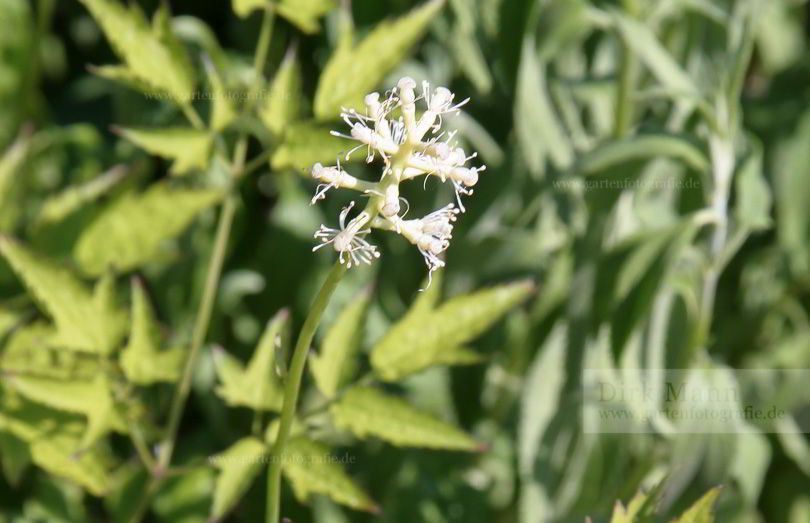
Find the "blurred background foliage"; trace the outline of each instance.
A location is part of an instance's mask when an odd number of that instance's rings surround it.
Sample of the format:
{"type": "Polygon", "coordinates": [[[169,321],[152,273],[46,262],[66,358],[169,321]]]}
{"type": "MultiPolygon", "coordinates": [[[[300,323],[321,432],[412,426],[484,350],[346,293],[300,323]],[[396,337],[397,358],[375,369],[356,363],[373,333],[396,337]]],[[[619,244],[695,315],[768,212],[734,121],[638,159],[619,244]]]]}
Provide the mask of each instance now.
{"type": "MultiPolygon", "coordinates": [[[[472,455],[396,448],[375,441],[360,446],[322,426],[324,440],[356,457],[348,471],[384,510],[379,517],[343,509],[324,496],[300,506],[286,490],[284,511],[296,522],[392,521],[469,522],[607,521],[615,501],[658,486],[661,514],[678,514],[712,487],[723,484],[717,503],[718,521],[810,523],[810,443],[805,436],[743,422],[730,434],[694,434],[685,423],[668,432],[644,434],[588,434],[581,431],[582,369],[710,368],[709,380],[725,379],[732,368],[807,368],[810,358],[810,69],[808,6],[801,0],[448,0],[415,46],[369,71],[347,65],[344,81],[390,86],[403,74],[449,88],[470,102],[453,122],[463,140],[488,166],[456,227],[441,284],[445,297],[528,276],[538,284],[535,295],[473,344],[486,359],[474,366],[429,368],[395,385],[410,402],[490,443],[489,451],[472,455]]],[[[68,0],[0,0],[0,229],[41,253],[94,276],[78,246],[90,225],[127,194],[168,177],[173,162],[143,152],[111,128],[177,126],[184,114],[169,100],[155,100],[87,69],[118,61],[98,24],[81,3],[68,0]]],[[[270,148],[272,157],[239,183],[240,197],[209,340],[247,362],[269,318],[286,306],[298,328],[332,260],[328,253],[311,254],[312,232],[347,203],[336,196],[310,207],[313,184],[302,168],[335,155],[307,149],[310,134],[289,132],[270,118],[242,118],[233,125],[252,134],[249,159],[270,148]]],[[[145,474],[127,440],[114,435],[108,449],[124,463],[109,475],[105,497],[93,497],[57,473],[30,466],[27,445],[0,428],[0,521],[124,521],[143,488],[145,474]]],[[[305,23],[276,20],[266,71],[271,80],[292,56],[300,71],[291,121],[321,120],[319,135],[339,126],[316,94],[322,71],[351,26],[356,42],[390,17],[405,15],[418,5],[408,0],[353,0],[305,23]]],[[[216,226],[216,211],[210,207],[193,222],[167,225],[185,231],[130,268],[143,282],[165,336],[181,343],[190,336],[216,226]]],[[[210,57],[228,88],[245,93],[256,83],[251,60],[261,21],[259,13],[238,17],[229,2],[171,1],[171,31],[186,49],[200,79],[210,57]]],[[[367,351],[408,309],[426,272],[418,253],[396,237],[379,235],[383,257],[371,267],[351,272],[327,312],[326,325],[363,288],[375,286],[361,345],[367,351]]],[[[177,449],[179,463],[219,453],[251,430],[252,412],[229,408],[215,393],[214,351],[206,348],[197,370],[177,449]]],[[[151,519],[169,522],[206,521],[210,514],[215,472],[211,467],[196,467],[171,479],[154,500],[151,519]]],[[[11,318],[36,315],[10,267],[0,260],[0,336],[9,354],[11,318]]],[[[258,521],[264,512],[264,479],[258,480],[229,517],[236,521],[258,521]]],[[[807,400],[807,391],[785,379],[762,384],[788,406],[807,400]]],[[[414,186],[405,195],[418,212],[450,198],[414,186]]],[[[145,399],[156,419],[167,409],[171,388],[158,386],[145,399]]],[[[213,160],[194,179],[209,187],[221,186],[225,167],[213,160]]],[[[193,103],[208,122],[210,103],[199,99],[193,103]]],[[[137,2],[150,15],[160,2],[137,2]]],[[[318,404],[317,393],[309,391],[302,403],[318,404]]],[[[360,162],[351,172],[373,176],[360,162]]]]}

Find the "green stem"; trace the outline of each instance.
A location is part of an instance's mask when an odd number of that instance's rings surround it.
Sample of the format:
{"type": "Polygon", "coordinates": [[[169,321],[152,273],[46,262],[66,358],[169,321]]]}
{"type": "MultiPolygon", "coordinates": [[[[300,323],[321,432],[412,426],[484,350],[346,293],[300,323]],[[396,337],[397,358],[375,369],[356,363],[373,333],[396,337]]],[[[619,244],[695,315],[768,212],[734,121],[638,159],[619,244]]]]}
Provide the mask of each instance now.
{"type": "Polygon", "coordinates": [[[190,122],[195,129],[205,129],[205,124],[199,115],[190,102],[186,103],[182,103],[181,108],[183,112],[186,117],[190,122]]]}
{"type": "MultiPolygon", "coordinates": [[[[638,75],[639,65],[636,55],[626,43],[622,42],[620,48],[621,52],[619,76],[619,82],[616,94],[616,109],[613,133],[615,138],[622,138],[628,134],[633,117],[634,109],[634,92],[638,75]]],[[[623,0],[622,4],[630,16],[637,16],[638,8],[635,0],[623,0]]]]}
{"type": "Polygon", "coordinates": [[[165,469],[170,465],[179,426],[187,399],[190,392],[193,374],[201,348],[207,334],[214,305],[236,206],[236,200],[234,196],[228,195],[223,203],[215,240],[213,253],[206,279],[202,300],[193,331],[190,353],[187,358],[182,378],[176,393],[170,410],[167,434],[161,449],[159,464],[160,468],[165,469]]]}
{"type": "Polygon", "coordinates": [[[278,435],[272,449],[272,457],[268,472],[268,499],[266,523],[278,523],[280,513],[280,490],[284,448],[290,433],[298,399],[304,369],[312,340],[328,303],[339,282],[345,273],[346,267],[337,260],[315,299],[299,335],[292,357],[284,389],[284,399],[278,435]]]}

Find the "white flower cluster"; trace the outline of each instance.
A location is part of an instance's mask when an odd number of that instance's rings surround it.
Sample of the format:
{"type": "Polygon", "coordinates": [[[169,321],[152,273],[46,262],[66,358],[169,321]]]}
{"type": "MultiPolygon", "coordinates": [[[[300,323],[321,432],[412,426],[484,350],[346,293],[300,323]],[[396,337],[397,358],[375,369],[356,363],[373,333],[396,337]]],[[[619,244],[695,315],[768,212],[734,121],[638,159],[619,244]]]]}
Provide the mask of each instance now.
{"type": "Polygon", "coordinates": [[[354,202],[342,210],[339,220],[340,229],[322,226],[314,235],[321,242],[313,251],[330,243],[338,253],[340,261],[349,267],[361,263],[369,263],[380,254],[365,238],[373,228],[395,231],[419,249],[431,273],[445,264],[439,255],[448,248],[457,215],[465,210],[461,200],[462,195],[470,195],[483,167],[466,167],[476,154],[469,155],[454,143],[455,131],[447,133],[441,130],[442,115],[457,112],[469,99],[454,104],[454,96],[447,88],[439,87],[431,91],[428,82],[423,82],[421,95],[416,96],[416,81],[404,76],[382,101],[378,92],[370,93],[365,98],[365,114],[345,108],[340,116],[350,128],[349,136],[333,130],[332,134],[358,141],[359,145],[346,153],[346,160],[356,150],[366,147],[368,164],[379,154],[384,163],[383,173],[378,183],[361,180],[346,172],[338,161],[336,166],[314,165],[310,172],[320,182],[311,203],[323,199],[330,188],[350,188],[366,195],[370,198],[364,210],[347,222],[348,216],[354,206],[354,202]],[[399,195],[399,183],[421,176],[435,175],[443,182],[450,181],[454,187],[457,204],[452,203],[420,219],[403,219],[408,209],[407,201],[399,195]],[[417,118],[416,102],[423,99],[427,109],[417,118]]]}

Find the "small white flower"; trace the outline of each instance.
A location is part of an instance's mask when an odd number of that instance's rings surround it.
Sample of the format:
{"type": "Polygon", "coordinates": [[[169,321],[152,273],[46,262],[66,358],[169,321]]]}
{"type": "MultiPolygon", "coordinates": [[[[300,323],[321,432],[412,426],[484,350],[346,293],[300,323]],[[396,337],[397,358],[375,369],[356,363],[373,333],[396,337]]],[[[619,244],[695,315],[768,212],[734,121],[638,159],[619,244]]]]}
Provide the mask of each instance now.
{"type": "Polygon", "coordinates": [[[385,162],[379,181],[371,182],[358,179],[345,172],[338,161],[337,167],[325,167],[317,163],[312,170],[313,176],[322,182],[317,188],[312,203],[324,198],[330,188],[345,187],[361,192],[371,197],[365,210],[347,224],[346,220],[353,203],[341,211],[339,230],[322,225],[314,236],[322,242],[313,251],[330,243],[339,254],[341,262],[349,266],[370,262],[379,255],[376,248],[364,239],[372,227],[396,232],[416,246],[425,259],[430,274],[445,264],[440,255],[448,248],[457,215],[465,210],[461,200],[461,195],[471,195],[484,167],[467,167],[476,154],[468,156],[462,148],[456,146],[455,133],[441,131],[443,115],[458,112],[469,99],[454,104],[455,95],[443,86],[432,90],[427,82],[423,82],[420,96],[416,94],[417,83],[412,79],[404,76],[393,89],[381,95],[373,91],[364,98],[364,115],[354,109],[343,108],[340,116],[350,130],[347,135],[333,130],[334,135],[357,141],[359,145],[348,151],[346,159],[357,149],[367,148],[366,159],[370,164],[378,154],[385,162]],[[457,201],[419,219],[404,220],[409,203],[400,196],[400,182],[425,175],[425,181],[432,174],[444,182],[451,181],[457,201]],[[416,105],[421,99],[425,106],[418,119],[416,105]]]}
{"type": "MultiPolygon", "coordinates": [[[[346,220],[348,214],[355,204],[353,200],[349,205],[343,208],[339,217],[340,229],[333,229],[322,224],[313,236],[322,242],[313,248],[313,252],[330,243],[339,254],[340,264],[346,263],[348,268],[361,263],[369,264],[380,255],[375,246],[364,239],[371,229],[361,227],[367,221],[355,219],[347,225],[346,220]]],[[[362,214],[358,218],[362,217],[362,214]]]]}

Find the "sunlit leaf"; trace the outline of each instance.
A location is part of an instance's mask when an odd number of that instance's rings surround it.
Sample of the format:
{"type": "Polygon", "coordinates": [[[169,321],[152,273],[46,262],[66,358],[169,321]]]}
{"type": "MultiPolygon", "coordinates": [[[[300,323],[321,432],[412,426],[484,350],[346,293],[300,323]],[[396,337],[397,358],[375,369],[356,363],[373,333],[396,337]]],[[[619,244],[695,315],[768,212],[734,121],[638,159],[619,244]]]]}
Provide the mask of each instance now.
{"type": "Polygon", "coordinates": [[[120,128],[116,130],[125,138],[139,147],[150,153],[173,161],[171,172],[175,174],[183,174],[193,169],[203,170],[208,166],[209,158],[213,142],[213,137],[208,131],[189,128],[178,127],[153,129],[141,128],[120,128]]]}
{"type": "Polygon", "coordinates": [[[285,476],[290,482],[297,498],[302,502],[306,502],[312,493],[325,495],[337,502],[355,509],[379,514],[380,509],[362,489],[354,483],[337,460],[333,461],[329,448],[322,444],[305,438],[294,438],[287,442],[284,452],[283,471],[285,476]]]}
{"type": "MultiPolygon", "coordinates": [[[[211,89],[211,116],[210,127],[214,130],[221,131],[233,122],[238,116],[232,100],[214,63],[209,59],[205,59],[204,63],[211,89]]],[[[187,162],[192,166],[192,159],[187,162]]],[[[179,158],[176,163],[181,163],[179,158]]]]}
{"type": "Polygon", "coordinates": [[[173,188],[165,182],[158,182],[142,193],[128,193],[123,195],[104,210],[82,233],[74,249],[74,258],[82,269],[89,274],[98,274],[113,266],[119,271],[128,271],[141,265],[154,257],[163,243],[180,234],[192,221],[198,213],[217,202],[222,197],[220,192],[212,190],[173,188]]]}
{"type": "Polygon", "coordinates": [[[232,356],[221,350],[215,351],[215,361],[220,384],[215,391],[228,405],[247,407],[258,410],[280,410],[283,400],[283,390],[276,368],[276,357],[289,342],[288,326],[289,314],[286,309],[276,314],[268,323],[248,366],[244,368],[241,363],[232,356]]]}
{"type": "Polygon", "coordinates": [[[119,360],[121,367],[129,381],[141,385],[148,385],[158,382],[173,382],[179,379],[186,352],[183,348],[160,350],[160,334],[154,316],[152,308],[142,284],[139,279],[133,279],[132,288],[132,319],[129,339],[126,346],[121,353],[119,360]]]}
{"type": "Polygon", "coordinates": [[[534,284],[528,280],[479,291],[471,294],[455,297],[433,310],[423,310],[415,314],[409,314],[392,327],[371,352],[371,362],[376,374],[388,381],[393,381],[442,361],[444,351],[462,346],[484,332],[514,306],[526,299],[534,291],[534,284]]]}
{"type": "Polygon", "coordinates": [[[248,489],[257,475],[264,467],[264,458],[268,449],[262,441],[252,437],[248,437],[238,441],[221,454],[214,456],[211,460],[220,472],[216,480],[211,513],[211,520],[218,521],[231,511],[248,489]]]}
{"type": "Polygon", "coordinates": [[[87,419],[87,427],[84,435],[73,451],[87,448],[112,430],[127,432],[126,424],[113,399],[108,379],[101,373],[91,381],[67,381],[29,376],[12,376],[7,379],[8,385],[26,398],[54,409],[84,415],[87,419]]]}
{"type": "Polygon", "coordinates": [[[259,115],[266,126],[275,134],[282,135],[284,131],[292,122],[296,120],[300,112],[301,101],[301,71],[294,52],[291,50],[286,54],[271,83],[266,97],[260,108],[259,115]]]}
{"type": "Polygon", "coordinates": [[[42,258],[8,237],[0,236],[0,251],[23,281],[31,293],[53,319],[58,330],[52,343],[68,348],[90,352],[109,353],[114,349],[123,336],[125,327],[125,317],[120,311],[108,308],[109,303],[96,300],[84,284],[69,271],[49,260],[42,258]]]}
{"type": "Polygon", "coordinates": [[[302,31],[306,33],[314,33],[320,31],[320,25],[317,20],[336,5],[336,0],[280,0],[277,8],[280,15],[284,17],[295,25],[302,31]]]}
{"type": "Polygon", "coordinates": [[[714,513],[713,508],[716,500],[721,491],[721,487],[715,487],[705,494],[686,511],[682,515],[676,519],[674,523],[713,523],[714,519],[714,513]]]}
{"type": "Polygon", "coordinates": [[[407,446],[470,451],[481,450],[482,445],[459,429],[411,406],[400,398],[388,395],[372,388],[356,386],[348,390],[330,409],[336,424],[340,427],[348,429],[359,438],[375,436],[397,446],[407,446]]]}
{"type": "Polygon", "coordinates": [[[103,495],[109,486],[108,472],[115,463],[106,446],[97,445],[77,454],[79,448],[84,426],[69,415],[51,410],[10,395],[0,389],[0,431],[7,432],[28,443],[29,452],[33,463],[52,474],[70,479],[97,496],[103,495]]]}
{"type": "MultiPolygon", "coordinates": [[[[177,102],[186,103],[191,98],[194,87],[193,69],[185,51],[174,43],[173,39],[159,29],[164,25],[157,22],[155,30],[150,26],[139,7],[134,3],[128,8],[119,2],[108,0],[80,0],[100,25],[112,47],[128,66],[129,70],[139,81],[170,94],[177,102]]],[[[167,14],[159,14],[157,20],[162,16],[166,18],[167,14]]]]}
{"type": "Polygon", "coordinates": [[[45,200],[35,222],[35,227],[58,222],[79,209],[115,188],[127,176],[128,170],[124,167],[120,166],[111,169],[107,172],[83,184],[72,186],[57,194],[45,200]]]}
{"type": "Polygon", "coordinates": [[[319,80],[314,103],[314,112],[318,119],[332,119],[338,116],[343,106],[362,109],[363,96],[377,86],[387,73],[402,60],[407,52],[419,39],[443,5],[445,0],[431,0],[398,19],[380,23],[361,41],[351,49],[339,48],[327,63],[319,80]]]}

